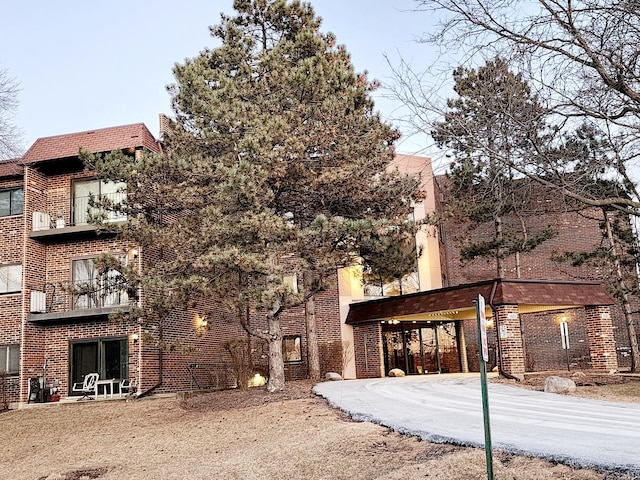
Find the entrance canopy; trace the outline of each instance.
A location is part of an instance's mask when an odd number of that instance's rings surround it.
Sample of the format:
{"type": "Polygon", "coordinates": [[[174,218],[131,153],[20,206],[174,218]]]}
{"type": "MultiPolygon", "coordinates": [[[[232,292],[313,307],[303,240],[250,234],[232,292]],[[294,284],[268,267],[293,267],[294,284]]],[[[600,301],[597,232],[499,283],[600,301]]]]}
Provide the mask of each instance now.
{"type": "Polygon", "coordinates": [[[357,325],[377,321],[423,321],[462,320],[475,318],[475,302],[479,293],[485,298],[487,307],[486,312],[487,317],[493,316],[490,306],[517,305],[519,313],[531,313],[603,305],[611,305],[616,303],[600,283],[557,281],[522,280],[496,279],[399,296],[389,297],[351,304],[346,323],[352,325],[357,325]]]}

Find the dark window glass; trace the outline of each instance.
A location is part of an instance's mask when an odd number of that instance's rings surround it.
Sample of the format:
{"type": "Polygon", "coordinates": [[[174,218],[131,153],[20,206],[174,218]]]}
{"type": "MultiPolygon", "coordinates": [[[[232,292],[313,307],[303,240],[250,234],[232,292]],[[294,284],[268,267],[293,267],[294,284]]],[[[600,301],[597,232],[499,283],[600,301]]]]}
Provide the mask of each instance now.
{"type": "Polygon", "coordinates": [[[23,200],[24,196],[23,189],[17,189],[11,191],[11,198],[10,215],[18,215],[23,213],[23,200]]]}
{"type": "Polygon", "coordinates": [[[128,338],[119,338],[117,339],[100,339],[93,341],[82,341],[72,342],[71,349],[71,375],[72,383],[82,383],[85,375],[92,373],[99,373],[99,380],[110,379],[126,379],[129,377],[128,352],[128,338]]]}
{"type": "Polygon", "coordinates": [[[19,371],[19,351],[20,353],[19,345],[2,345],[0,348],[0,372],[3,371],[9,374],[17,374],[19,371]]]}
{"type": "Polygon", "coordinates": [[[10,215],[11,210],[10,206],[10,202],[11,192],[9,191],[0,191],[0,216],[6,216],[10,215]]]}
{"type": "Polygon", "coordinates": [[[22,265],[5,265],[0,267],[0,293],[9,293],[21,291],[22,283],[22,265]]]}
{"type": "Polygon", "coordinates": [[[0,192],[0,216],[18,215],[23,213],[23,188],[1,191],[0,192]]]}

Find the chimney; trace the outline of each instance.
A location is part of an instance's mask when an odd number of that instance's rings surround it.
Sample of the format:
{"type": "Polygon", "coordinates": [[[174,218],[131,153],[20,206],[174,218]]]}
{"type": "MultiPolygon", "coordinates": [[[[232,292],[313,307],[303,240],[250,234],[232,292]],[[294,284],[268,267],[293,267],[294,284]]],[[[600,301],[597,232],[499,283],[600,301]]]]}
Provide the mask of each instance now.
{"type": "Polygon", "coordinates": [[[170,128],[170,118],[165,114],[160,112],[159,117],[159,140],[162,141],[164,136],[164,133],[168,131],[170,128]]]}

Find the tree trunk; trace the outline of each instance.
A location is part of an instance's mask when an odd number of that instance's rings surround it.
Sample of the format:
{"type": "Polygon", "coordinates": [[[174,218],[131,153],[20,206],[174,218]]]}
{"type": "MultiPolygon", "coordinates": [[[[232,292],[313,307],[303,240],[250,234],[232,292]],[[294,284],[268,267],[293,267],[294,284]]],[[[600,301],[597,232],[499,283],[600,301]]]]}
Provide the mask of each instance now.
{"type": "Polygon", "coordinates": [[[625,318],[630,344],[631,350],[631,371],[636,372],[640,365],[640,350],[631,306],[628,294],[629,290],[626,285],[624,278],[619,256],[612,232],[611,225],[607,212],[603,208],[603,212],[607,236],[614,262],[618,295],[619,299],[621,300],[623,313],[625,318]]]}
{"type": "MultiPolygon", "coordinates": [[[[315,297],[310,295],[305,304],[305,316],[307,340],[308,374],[310,379],[315,381],[320,380],[321,373],[320,368],[320,360],[318,340],[316,324],[315,309],[315,297]]],[[[303,273],[303,282],[305,295],[312,290],[313,284],[313,274],[310,270],[303,273]]]]}
{"type": "Polygon", "coordinates": [[[284,365],[282,347],[282,334],[279,317],[280,309],[279,305],[267,313],[268,331],[269,365],[269,379],[267,383],[267,392],[274,392],[284,390],[285,382],[284,365]]]}
{"type": "Polygon", "coordinates": [[[495,224],[496,240],[498,244],[496,251],[496,258],[497,278],[504,278],[503,248],[502,246],[503,236],[502,220],[501,216],[495,216],[495,224]]]}

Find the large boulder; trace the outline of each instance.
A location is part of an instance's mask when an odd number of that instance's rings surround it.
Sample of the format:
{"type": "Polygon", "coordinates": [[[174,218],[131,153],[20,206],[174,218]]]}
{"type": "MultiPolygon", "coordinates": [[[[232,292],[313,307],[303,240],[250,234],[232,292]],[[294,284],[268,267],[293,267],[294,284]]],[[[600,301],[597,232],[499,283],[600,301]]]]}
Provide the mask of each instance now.
{"type": "Polygon", "coordinates": [[[557,376],[550,376],[545,379],[544,391],[550,393],[568,393],[575,392],[577,387],[575,382],[571,379],[557,376]]]}
{"type": "Polygon", "coordinates": [[[327,372],[325,376],[325,379],[331,381],[337,381],[342,380],[342,379],[341,375],[335,372],[327,372]]]}
{"type": "Polygon", "coordinates": [[[405,376],[405,372],[402,370],[398,368],[393,368],[395,369],[391,369],[388,374],[389,377],[403,377],[405,376]]]}

